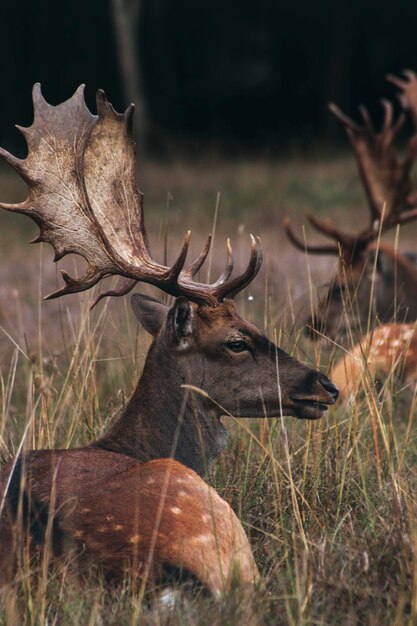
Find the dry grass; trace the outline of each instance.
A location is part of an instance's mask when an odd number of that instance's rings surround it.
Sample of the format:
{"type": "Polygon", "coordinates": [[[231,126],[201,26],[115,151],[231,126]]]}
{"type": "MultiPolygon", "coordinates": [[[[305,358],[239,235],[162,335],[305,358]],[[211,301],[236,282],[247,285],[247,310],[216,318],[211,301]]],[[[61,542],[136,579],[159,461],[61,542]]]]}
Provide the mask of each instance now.
{"type": "MultiPolygon", "coordinates": [[[[35,587],[29,576],[4,599],[0,607],[0,623],[33,625],[182,624],[201,626],[234,624],[343,625],[417,624],[417,516],[415,493],[417,476],[416,399],[400,395],[396,381],[389,379],[381,398],[369,387],[347,406],[337,408],[316,424],[293,420],[231,420],[230,445],[213,468],[208,480],[235,509],[247,532],[270,596],[260,592],[250,612],[237,593],[219,604],[201,595],[191,596],[170,615],[140,605],[127,586],[111,593],[98,582],[81,587],[65,577],[65,572],[48,573],[35,587]]],[[[5,459],[14,455],[24,436],[27,447],[78,447],[104,431],[130,394],[141,369],[150,339],[133,322],[127,300],[105,303],[89,314],[90,295],[79,295],[56,302],[42,302],[41,295],[56,288],[57,277],[49,248],[26,245],[32,229],[26,218],[0,214],[2,255],[0,296],[1,396],[0,434],[1,454],[5,459]]],[[[232,235],[240,265],[248,250],[247,232],[261,234],[267,258],[263,271],[250,291],[255,300],[248,302],[247,293],[239,299],[240,311],[272,335],[285,302],[286,324],[277,328],[279,343],[307,362],[325,362],[334,358],[303,342],[298,333],[297,310],[305,311],[309,290],[309,275],[316,286],[334,270],[334,261],[324,258],[311,259],[311,266],[285,242],[279,223],[285,211],[299,217],[307,207],[328,212],[347,224],[367,218],[352,162],[339,156],[328,162],[305,162],[299,159],[289,162],[147,166],[140,181],[146,192],[147,225],[157,257],[162,259],[165,233],[168,223],[170,259],[176,253],[183,230],[193,229],[196,252],[213,221],[217,192],[221,192],[212,275],[221,268],[225,234],[232,235]]],[[[22,196],[22,191],[6,173],[0,170],[0,181],[10,201],[22,196]]],[[[412,244],[414,229],[410,227],[402,245],[412,244]]],[[[72,259],[65,266],[74,269],[72,259]]]]}

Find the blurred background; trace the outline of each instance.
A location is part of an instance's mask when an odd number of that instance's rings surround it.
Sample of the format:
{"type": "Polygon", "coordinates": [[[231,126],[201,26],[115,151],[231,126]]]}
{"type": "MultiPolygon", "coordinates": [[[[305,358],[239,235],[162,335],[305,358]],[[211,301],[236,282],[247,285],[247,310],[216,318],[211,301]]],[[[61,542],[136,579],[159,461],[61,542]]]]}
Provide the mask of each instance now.
{"type": "Polygon", "coordinates": [[[134,100],[137,106],[137,134],[143,141],[139,149],[158,156],[182,153],[222,152],[231,156],[257,153],[274,155],[296,149],[311,150],[317,143],[341,141],[344,136],[328,112],[326,103],[334,101],[353,115],[359,102],[366,103],[377,117],[381,113],[378,104],[381,97],[392,97],[395,89],[384,80],[386,73],[417,67],[417,3],[410,0],[391,2],[376,0],[359,1],[301,0],[297,2],[212,0],[208,3],[188,0],[50,0],[13,2],[6,0],[2,5],[0,48],[2,86],[0,138],[1,145],[19,144],[11,123],[29,124],[31,120],[30,89],[34,82],[41,81],[47,100],[55,104],[66,99],[82,81],[87,84],[87,99],[92,105],[96,88],[103,88],[119,110],[134,100]]]}

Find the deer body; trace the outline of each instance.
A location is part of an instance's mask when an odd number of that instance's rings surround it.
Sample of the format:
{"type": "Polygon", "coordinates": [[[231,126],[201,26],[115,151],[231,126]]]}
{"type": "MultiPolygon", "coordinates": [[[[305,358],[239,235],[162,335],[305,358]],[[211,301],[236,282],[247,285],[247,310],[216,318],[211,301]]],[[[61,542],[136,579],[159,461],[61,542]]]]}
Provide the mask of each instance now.
{"type": "Polygon", "coordinates": [[[417,333],[416,324],[402,324],[398,323],[380,326],[362,338],[360,342],[333,367],[331,373],[332,378],[338,386],[342,400],[346,400],[351,396],[355,396],[361,388],[368,390],[376,381],[386,379],[390,375],[394,375],[402,381],[403,385],[414,389],[417,382],[417,333]]]}
{"type": "Polygon", "coordinates": [[[77,571],[88,571],[91,566],[99,567],[109,582],[121,582],[128,571],[140,584],[145,577],[154,584],[162,581],[171,567],[192,575],[216,596],[226,592],[233,580],[249,586],[257,581],[259,576],[247,538],[239,521],[228,504],[210,487],[191,470],[170,459],[141,463],[129,457],[93,449],[79,450],[35,451],[21,458],[16,468],[10,462],[3,468],[0,483],[3,492],[8,480],[10,497],[0,519],[0,583],[13,576],[20,555],[19,544],[26,535],[32,538],[28,548],[34,554],[39,545],[50,544],[52,558],[65,554],[76,559],[77,571]]]}

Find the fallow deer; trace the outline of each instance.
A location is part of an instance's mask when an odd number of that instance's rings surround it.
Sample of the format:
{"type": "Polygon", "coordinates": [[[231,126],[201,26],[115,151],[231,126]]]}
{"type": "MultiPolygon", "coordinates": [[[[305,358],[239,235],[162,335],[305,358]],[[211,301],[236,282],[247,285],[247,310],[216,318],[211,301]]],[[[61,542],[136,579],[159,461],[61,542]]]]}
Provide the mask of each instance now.
{"type": "MultiPolygon", "coordinates": [[[[339,256],[338,271],[317,310],[307,322],[310,338],[317,339],[324,335],[332,339],[345,336],[350,332],[361,335],[366,330],[369,317],[384,324],[393,320],[405,322],[417,319],[417,268],[410,258],[390,245],[380,242],[380,236],[392,228],[417,219],[417,192],[412,189],[411,172],[417,153],[417,134],[413,134],[408,143],[403,161],[398,158],[393,143],[405,121],[404,113],[394,124],[392,103],[384,101],[385,114],[382,129],[376,133],[366,108],[360,107],[364,125],[357,124],[340,111],[334,104],[330,105],[331,110],[344,126],[354,150],[360,177],[366,193],[370,215],[368,226],[356,234],[344,232],[329,220],[322,220],[310,214],[306,218],[319,232],[334,240],[334,245],[311,245],[304,242],[295,234],[287,217],[284,221],[284,227],[291,242],[300,250],[313,254],[326,254],[339,256]]],[[[400,100],[403,108],[410,111],[416,131],[417,127],[417,77],[409,71],[406,80],[388,77],[402,89],[400,100]]]]}
{"type": "Polygon", "coordinates": [[[384,381],[390,376],[394,376],[396,380],[401,381],[402,386],[410,389],[413,393],[417,382],[417,329],[415,323],[405,324],[396,323],[377,327],[373,331],[361,338],[360,342],[350,351],[332,368],[331,373],[332,380],[338,385],[341,399],[346,400],[350,397],[356,395],[360,389],[367,391],[373,388],[375,383],[384,381]]]}
{"type": "MultiPolygon", "coordinates": [[[[37,84],[34,89],[34,124],[22,130],[28,144],[28,157],[23,161],[0,149],[0,154],[28,183],[29,198],[19,205],[0,204],[2,208],[27,214],[41,227],[37,240],[52,243],[56,260],[71,252],[84,256],[88,266],[85,275],[76,279],[63,272],[65,286],[48,298],[89,289],[106,276],[119,275],[125,279],[122,288],[99,295],[125,295],[140,281],[148,283],[177,298],[172,308],[146,296],[134,295],[132,301],[135,314],[154,338],[137,389],[117,423],[103,437],[85,449],[28,452],[15,463],[8,463],[2,473],[4,509],[0,525],[0,537],[9,535],[17,500],[23,501],[22,516],[31,544],[43,542],[52,518],[54,545],[64,545],[69,540],[81,540],[87,555],[106,562],[111,541],[124,546],[120,553],[130,555],[141,570],[145,566],[151,524],[157,505],[146,490],[158,468],[170,466],[178,481],[169,486],[170,510],[164,502],[161,513],[178,538],[177,545],[185,544],[191,530],[178,513],[180,499],[188,497],[188,519],[195,503],[195,530],[198,526],[200,505],[207,516],[208,500],[201,505],[198,494],[204,485],[191,470],[201,475],[225,444],[225,431],[219,419],[226,412],[244,416],[279,416],[285,414],[316,420],[337,397],[337,388],[323,375],[299,363],[264,337],[257,328],[239,316],[232,298],[255,278],[262,261],[260,242],[252,237],[252,250],[246,271],[232,279],[233,259],[230,243],[225,271],[214,284],[203,284],[193,280],[209,252],[210,239],[198,259],[185,268],[189,232],[177,261],[170,268],[153,261],[144,224],[142,195],[136,188],[134,146],[131,132],[133,105],[123,115],[116,113],[101,90],[97,95],[97,117],[86,108],[82,87],[67,101],[53,108],[44,100],[37,84]],[[182,493],[178,485],[189,479],[193,486],[188,493],[182,493]],[[137,550],[133,523],[144,542],[137,550]],[[111,509],[119,510],[128,507],[110,521],[111,509]],[[84,480],[76,468],[87,468],[84,480]],[[103,531],[103,542],[96,540],[101,527],[103,531]],[[108,486],[114,485],[105,505],[108,486]],[[160,461],[170,457],[182,463],[160,461]],[[94,511],[89,517],[82,508],[94,511]]],[[[223,528],[226,538],[242,532],[235,518],[223,528]]],[[[154,552],[162,551],[165,538],[156,534],[154,552]]],[[[225,540],[225,560],[231,563],[231,544],[225,540]]],[[[206,566],[198,559],[191,572],[199,578],[198,569],[206,566]]],[[[156,491],[161,492],[161,478],[155,477],[156,491]]],[[[116,569],[121,568],[121,560],[110,559],[116,569]]],[[[249,562],[247,543],[244,558],[249,562]]],[[[226,507],[216,499],[218,509],[226,507]]]]}

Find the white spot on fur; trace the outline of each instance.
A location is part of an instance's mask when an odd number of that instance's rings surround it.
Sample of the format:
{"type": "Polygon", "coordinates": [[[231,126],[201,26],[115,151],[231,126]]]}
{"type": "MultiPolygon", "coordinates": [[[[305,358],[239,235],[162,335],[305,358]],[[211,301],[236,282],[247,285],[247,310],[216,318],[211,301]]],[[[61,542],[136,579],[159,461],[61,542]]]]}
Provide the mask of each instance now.
{"type": "Polygon", "coordinates": [[[407,340],[414,336],[415,330],[414,326],[413,328],[405,330],[403,333],[403,338],[407,340]]]}
{"type": "Polygon", "coordinates": [[[155,479],[151,477],[149,478],[148,478],[146,482],[148,485],[153,484],[155,483],[155,479]]]}
{"type": "Polygon", "coordinates": [[[211,518],[211,516],[207,514],[203,514],[202,517],[202,521],[204,524],[208,524],[210,522],[211,518]]]}
{"type": "Polygon", "coordinates": [[[198,535],[198,536],[193,538],[192,541],[196,543],[200,543],[207,544],[211,542],[213,538],[213,536],[208,534],[203,534],[205,535],[198,535]]]}
{"type": "Polygon", "coordinates": [[[189,493],[184,490],[180,490],[178,493],[178,496],[181,497],[189,497],[189,493]]]}
{"type": "Polygon", "coordinates": [[[73,532],[75,538],[81,538],[84,534],[85,533],[81,530],[76,530],[75,532],[74,530],[74,534],[73,532]]]}
{"type": "Polygon", "coordinates": [[[175,514],[175,515],[179,515],[181,513],[181,509],[177,507],[171,507],[171,512],[175,514]]]}
{"type": "Polygon", "coordinates": [[[181,599],[181,595],[179,590],[171,588],[167,588],[159,593],[158,598],[158,603],[160,606],[162,611],[170,612],[174,610],[176,605],[179,601],[181,599]]]}
{"type": "Polygon", "coordinates": [[[90,513],[91,511],[91,509],[86,507],[87,508],[84,508],[80,511],[83,513],[90,513]]]}
{"type": "Polygon", "coordinates": [[[123,529],[123,526],[119,524],[117,525],[115,525],[114,528],[115,531],[119,531],[123,529]]]}
{"type": "Polygon", "coordinates": [[[130,543],[135,545],[139,543],[140,539],[140,535],[136,534],[129,539],[129,541],[130,543]]]}

